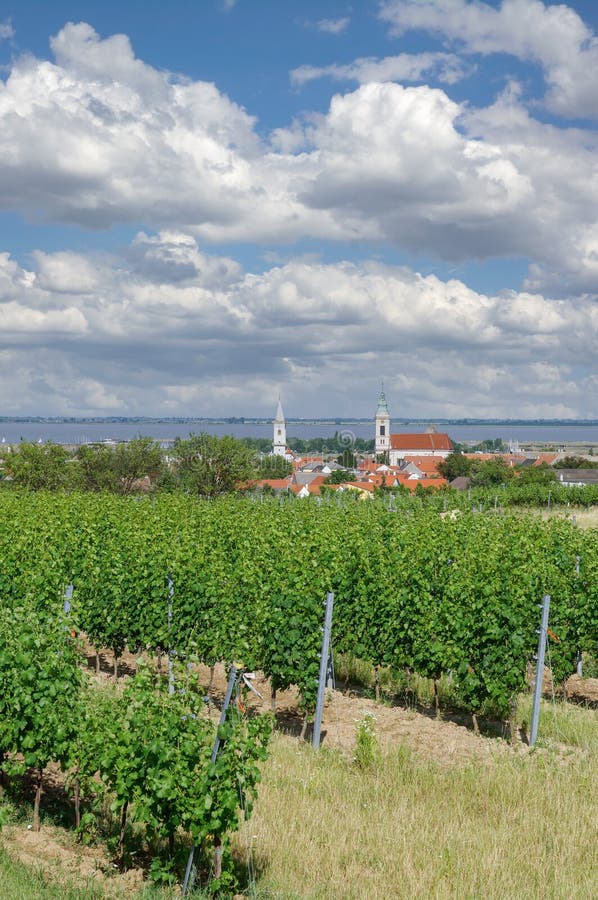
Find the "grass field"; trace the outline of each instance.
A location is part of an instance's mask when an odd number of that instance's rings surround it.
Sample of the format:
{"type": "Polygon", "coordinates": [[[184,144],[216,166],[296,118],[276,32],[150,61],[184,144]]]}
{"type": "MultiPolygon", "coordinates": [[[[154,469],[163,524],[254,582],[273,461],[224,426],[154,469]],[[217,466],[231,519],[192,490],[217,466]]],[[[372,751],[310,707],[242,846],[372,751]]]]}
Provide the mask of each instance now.
{"type": "Polygon", "coordinates": [[[260,874],[259,883],[263,896],[326,898],[539,898],[590,898],[598,896],[598,812],[595,789],[598,781],[596,758],[584,753],[567,756],[549,752],[491,759],[487,762],[446,768],[431,762],[423,763],[401,748],[383,754],[366,774],[336,753],[316,753],[278,736],[256,813],[246,829],[260,874]]]}

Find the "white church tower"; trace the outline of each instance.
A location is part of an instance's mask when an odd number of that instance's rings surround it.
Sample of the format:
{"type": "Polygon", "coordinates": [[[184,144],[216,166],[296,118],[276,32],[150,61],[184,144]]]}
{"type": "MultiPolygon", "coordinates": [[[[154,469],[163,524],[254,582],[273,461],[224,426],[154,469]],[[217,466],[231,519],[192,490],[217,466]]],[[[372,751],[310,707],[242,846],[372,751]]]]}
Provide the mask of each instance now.
{"type": "Polygon", "coordinates": [[[383,385],[382,385],[375,417],[375,455],[388,453],[390,449],[390,417],[383,385]]]}
{"type": "Polygon", "coordinates": [[[283,411],[281,401],[279,396],[276,414],[273,424],[273,455],[286,457],[286,425],[283,411]]]}

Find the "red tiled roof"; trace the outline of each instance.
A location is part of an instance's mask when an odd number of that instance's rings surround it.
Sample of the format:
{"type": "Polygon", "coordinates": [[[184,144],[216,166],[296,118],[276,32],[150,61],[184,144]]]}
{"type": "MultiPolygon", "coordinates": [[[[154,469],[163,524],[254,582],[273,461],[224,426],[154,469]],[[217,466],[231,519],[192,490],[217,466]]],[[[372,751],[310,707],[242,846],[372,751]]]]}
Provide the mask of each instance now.
{"type": "Polygon", "coordinates": [[[437,477],[435,478],[428,478],[424,477],[424,478],[409,480],[401,480],[401,484],[404,484],[410,491],[415,491],[418,485],[424,488],[432,487],[438,489],[448,484],[446,479],[437,477]]]}
{"type": "Polygon", "coordinates": [[[394,450],[419,451],[417,450],[440,451],[452,451],[453,445],[448,435],[443,433],[421,433],[419,434],[391,434],[391,449],[394,450]]]}
{"type": "Polygon", "coordinates": [[[409,454],[404,457],[405,462],[409,462],[415,464],[423,473],[428,474],[437,473],[437,467],[441,459],[437,457],[416,455],[409,454]]]}
{"type": "Polygon", "coordinates": [[[282,479],[264,479],[253,482],[252,481],[249,486],[262,487],[268,486],[274,489],[285,489],[289,488],[290,484],[290,478],[284,478],[282,479]]]}
{"type": "Polygon", "coordinates": [[[559,453],[541,453],[538,457],[534,462],[534,466],[538,466],[544,463],[552,466],[558,457],[559,453]]]}

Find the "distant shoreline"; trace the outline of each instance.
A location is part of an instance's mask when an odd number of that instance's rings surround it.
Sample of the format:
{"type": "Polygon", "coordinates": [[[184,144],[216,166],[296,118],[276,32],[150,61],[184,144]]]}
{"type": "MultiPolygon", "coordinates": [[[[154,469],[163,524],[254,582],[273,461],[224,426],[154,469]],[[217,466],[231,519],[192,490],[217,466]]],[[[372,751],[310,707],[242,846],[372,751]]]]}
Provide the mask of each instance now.
{"type": "MultiPolygon", "coordinates": [[[[169,417],[131,416],[86,417],[40,416],[0,416],[0,423],[13,424],[27,423],[32,424],[155,424],[252,425],[271,425],[273,417],[169,417]]],[[[392,418],[393,426],[422,425],[496,425],[540,427],[545,426],[598,426],[598,419],[567,419],[477,418],[392,418]]],[[[286,417],[286,424],[339,426],[371,424],[373,417],[359,418],[310,418],[286,417]]]]}

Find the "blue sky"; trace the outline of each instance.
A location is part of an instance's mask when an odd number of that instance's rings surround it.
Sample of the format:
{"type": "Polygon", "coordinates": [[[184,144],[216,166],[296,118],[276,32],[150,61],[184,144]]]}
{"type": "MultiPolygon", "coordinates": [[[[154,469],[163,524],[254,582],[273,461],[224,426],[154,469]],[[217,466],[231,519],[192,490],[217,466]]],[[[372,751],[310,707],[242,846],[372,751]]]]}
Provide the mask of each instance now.
{"type": "Polygon", "coordinates": [[[556,5],[538,0],[384,0],[358,3],[274,2],[40,2],[22,0],[0,14],[0,411],[4,414],[265,414],[281,391],[290,415],[368,415],[382,377],[396,415],[598,417],[598,376],[595,363],[598,328],[598,158],[596,153],[598,10],[590,1],[556,5]]]}

